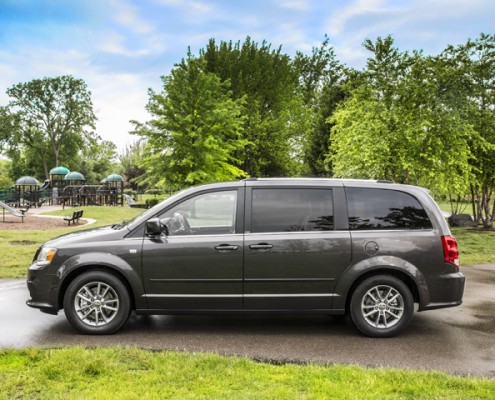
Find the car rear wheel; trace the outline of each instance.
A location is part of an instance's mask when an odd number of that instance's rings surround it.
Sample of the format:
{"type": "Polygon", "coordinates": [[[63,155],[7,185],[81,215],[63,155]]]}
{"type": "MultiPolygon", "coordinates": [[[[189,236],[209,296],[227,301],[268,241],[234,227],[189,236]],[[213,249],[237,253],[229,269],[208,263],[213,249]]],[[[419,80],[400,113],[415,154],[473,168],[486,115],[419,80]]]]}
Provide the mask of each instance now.
{"type": "Polygon", "coordinates": [[[357,328],[364,334],[371,337],[391,337],[396,335],[408,326],[412,317],[414,310],[414,301],[411,292],[404,282],[394,276],[384,275],[376,275],[368,278],[361,282],[355,290],[352,295],[350,306],[350,311],[352,319],[357,328]]]}
{"type": "Polygon", "coordinates": [[[70,283],[64,297],[64,309],[67,319],[74,328],[80,332],[86,334],[111,334],[118,330],[125,324],[129,317],[131,309],[129,293],[127,289],[120,279],[109,273],[102,271],[89,271],[77,277],[70,283]]]}

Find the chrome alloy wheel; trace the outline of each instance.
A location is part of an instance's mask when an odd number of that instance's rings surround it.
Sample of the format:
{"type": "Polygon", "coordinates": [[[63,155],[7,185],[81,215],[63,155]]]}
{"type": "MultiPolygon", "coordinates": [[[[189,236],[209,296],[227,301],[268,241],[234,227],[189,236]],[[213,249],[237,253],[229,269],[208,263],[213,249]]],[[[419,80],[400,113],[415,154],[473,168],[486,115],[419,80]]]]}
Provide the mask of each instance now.
{"type": "Polygon", "coordinates": [[[400,321],[404,311],[404,301],[402,295],[393,287],[386,285],[379,285],[373,287],[363,296],[361,304],[361,310],[364,320],[371,326],[379,329],[383,329],[392,327],[400,321]]]}
{"type": "Polygon", "coordinates": [[[111,322],[115,317],[119,310],[119,298],[115,290],[106,283],[97,281],[87,283],[79,289],[74,299],[74,309],[79,319],[87,325],[94,326],[104,326],[111,322]]]}

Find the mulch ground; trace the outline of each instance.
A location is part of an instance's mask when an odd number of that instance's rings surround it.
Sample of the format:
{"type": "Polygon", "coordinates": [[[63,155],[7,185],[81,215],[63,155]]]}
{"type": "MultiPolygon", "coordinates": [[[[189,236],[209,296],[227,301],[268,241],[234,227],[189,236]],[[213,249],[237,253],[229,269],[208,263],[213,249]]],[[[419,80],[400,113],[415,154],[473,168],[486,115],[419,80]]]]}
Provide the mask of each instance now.
{"type": "MultiPolygon", "coordinates": [[[[0,230],[45,230],[61,228],[68,227],[68,223],[61,218],[55,218],[41,217],[27,214],[22,223],[21,218],[15,217],[11,215],[5,215],[5,222],[3,222],[3,217],[0,211],[0,230]]],[[[88,222],[82,218],[76,225],[84,225],[88,222]]]]}

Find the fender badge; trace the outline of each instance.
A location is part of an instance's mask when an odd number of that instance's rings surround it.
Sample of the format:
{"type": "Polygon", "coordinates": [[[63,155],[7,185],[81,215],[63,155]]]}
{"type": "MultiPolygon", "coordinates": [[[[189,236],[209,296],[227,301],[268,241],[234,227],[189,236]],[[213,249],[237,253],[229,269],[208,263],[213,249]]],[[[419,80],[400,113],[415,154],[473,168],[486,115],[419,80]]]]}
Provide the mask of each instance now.
{"type": "Polygon", "coordinates": [[[137,250],[135,249],[131,249],[128,251],[132,254],[136,254],[137,252],[137,250]]]}

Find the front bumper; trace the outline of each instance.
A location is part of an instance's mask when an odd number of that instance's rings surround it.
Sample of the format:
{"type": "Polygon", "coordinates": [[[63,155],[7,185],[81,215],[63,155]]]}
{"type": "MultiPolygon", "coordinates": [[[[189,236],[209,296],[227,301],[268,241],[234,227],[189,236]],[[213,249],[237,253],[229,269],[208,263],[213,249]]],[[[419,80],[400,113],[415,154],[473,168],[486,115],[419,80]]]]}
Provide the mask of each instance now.
{"type": "Polygon", "coordinates": [[[35,263],[28,269],[27,285],[31,298],[25,303],[30,307],[39,309],[43,312],[56,315],[60,309],[59,304],[59,295],[60,282],[58,276],[55,274],[50,274],[44,269],[40,269],[35,263]]]}

